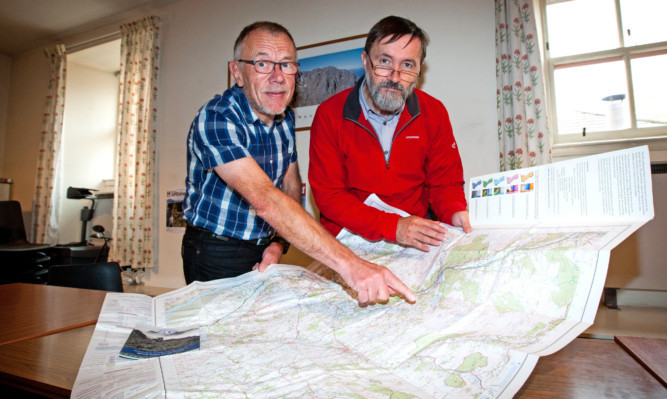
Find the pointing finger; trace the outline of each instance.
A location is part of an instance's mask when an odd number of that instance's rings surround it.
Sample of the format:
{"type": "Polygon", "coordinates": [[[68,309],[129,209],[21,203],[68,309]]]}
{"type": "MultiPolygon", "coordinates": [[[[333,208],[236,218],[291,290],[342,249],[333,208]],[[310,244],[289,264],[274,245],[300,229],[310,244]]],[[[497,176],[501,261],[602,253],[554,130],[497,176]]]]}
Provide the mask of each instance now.
{"type": "Polygon", "coordinates": [[[387,269],[388,274],[387,277],[387,285],[395,291],[401,294],[405,297],[407,301],[412,303],[416,302],[416,297],[412,290],[399,279],[392,273],[387,269]]]}

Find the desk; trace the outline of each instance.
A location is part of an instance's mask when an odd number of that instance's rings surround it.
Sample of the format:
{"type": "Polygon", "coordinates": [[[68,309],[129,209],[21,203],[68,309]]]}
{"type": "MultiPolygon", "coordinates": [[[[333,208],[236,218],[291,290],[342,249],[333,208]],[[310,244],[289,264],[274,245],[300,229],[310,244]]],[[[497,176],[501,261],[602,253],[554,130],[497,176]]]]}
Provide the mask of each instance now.
{"type": "Polygon", "coordinates": [[[0,314],[0,345],[24,340],[88,325],[94,325],[97,321],[106,293],[102,291],[22,283],[0,285],[0,303],[2,307],[0,314]]]}
{"type": "MultiPolygon", "coordinates": [[[[667,392],[663,386],[614,341],[578,338],[560,351],[552,355],[540,358],[534,371],[516,396],[518,398],[583,398],[587,399],[602,398],[654,398],[663,397],[667,392]]],[[[0,383],[36,392],[53,397],[69,397],[87,346],[94,330],[93,325],[48,336],[0,346],[0,383]]]]}
{"type": "Polygon", "coordinates": [[[615,336],[614,340],[622,347],[643,366],[667,388],[667,339],[649,338],[643,338],[627,336],[615,336]]]}
{"type": "MultiPolygon", "coordinates": [[[[2,385],[33,392],[50,397],[69,397],[86,350],[95,328],[98,317],[107,292],[103,291],[30,284],[17,283],[0,286],[0,303],[2,311],[0,315],[0,393],[4,392],[2,385]]],[[[173,288],[149,287],[141,286],[124,286],[127,292],[139,293],[154,296],[173,290],[173,288]]]]}
{"type": "Polygon", "coordinates": [[[79,369],[95,327],[91,325],[45,336],[4,345],[0,345],[0,392],[4,392],[2,385],[32,392],[49,397],[56,397],[69,398],[79,369]]]}
{"type": "Polygon", "coordinates": [[[606,398],[666,398],[667,391],[658,380],[654,377],[620,346],[612,340],[577,338],[561,350],[549,356],[541,357],[531,375],[515,397],[527,399],[542,399],[583,398],[587,399],[606,398]]]}

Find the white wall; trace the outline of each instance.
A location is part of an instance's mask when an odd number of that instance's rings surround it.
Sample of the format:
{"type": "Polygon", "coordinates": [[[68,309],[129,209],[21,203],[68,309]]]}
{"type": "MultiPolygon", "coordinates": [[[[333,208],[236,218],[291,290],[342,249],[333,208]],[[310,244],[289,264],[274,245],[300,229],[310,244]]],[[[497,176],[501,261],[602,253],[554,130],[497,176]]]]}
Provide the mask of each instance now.
{"type": "MultiPolygon", "coordinates": [[[[496,134],[495,89],[494,3],[485,0],[442,0],[407,2],[403,1],[366,1],[346,0],[318,2],[308,0],[225,2],[210,0],[194,0],[174,5],[164,12],[161,33],[162,59],[159,84],[160,102],[158,110],[160,210],[164,208],[167,190],[184,186],[186,159],[185,143],[189,126],[198,108],[215,94],[220,93],[226,88],[227,77],[226,62],[232,58],[233,41],[244,26],[258,20],[276,21],[288,28],[300,46],[366,33],[375,22],[388,15],[399,15],[414,21],[429,34],[431,41],[426,60],[427,70],[422,88],[442,101],[448,107],[467,177],[498,171],[498,155],[496,134]]],[[[184,285],[180,255],[181,234],[166,232],[164,211],[160,211],[158,266],[146,280],[149,285],[175,287],[184,285]]],[[[307,181],[308,132],[297,132],[302,180],[307,181]]],[[[304,264],[309,258],[290,252],[287,262],[304,264]]]]}
{"type": "MultiPolygon", "coordinates": [[[[165,224],[166,191],[170,189],[183,187],[186,173],[186,138],[189,126],[198,108],[215,94],[223,92],[227,84],[227,62],[233,55],[233,43],[241,29],[248,24],[258,20],[278,21],[289,29],[300,46],[366,33],[375,22],[388,15],[399,15],[413,20],[431,36],[431,42],[428,51],[423,89],[441,100],[449,110],[467,178],[497,171],[498,157],[496,132],[495,93],[494,6],[489,0],[424,0],[420,1],[388,0],[345,0],[333,1],[287,0],[280,1],[250,0],[242,2],[229,0],[185,0],[153,12],[162,18],[158,116],[158,162],[157,188],[159,192],[159,247],[156,266],[145,280],[152,286],[178,287],[184,284],[180,254],[181,234],[166,231],[165,224]]],[[[4,165],[5,174],[16,179],[14,197],[29,209],[34,193],[34,180],[44,100],[48,85],[48,62],[40,48],[13,57],[4,165]]],[[[93,39],[118,30],[118,23],[97,28],[66,40],[66,45],[93,39]]],[[[307,164],[308,132],[299,132],[297,138],[302,178],[307,180],[307,164]]],[[[292,249],[284,262],[299,264],[306,263],[310,260],[292,249]]],[[[133,20],[145,15],[134,15],[133,20]]]]}
{"type": "MultiPolygon", "coordinates": [[[[118,77],[113,74],[74,63],[68,61],[67,72],[67,84],[63,133],[64,146],[63,185],[65,189],[70,186],[97,189],[101,192],[108,191],[103,184],[103,179],[114,179],[114,157],[116,144],[117,117],[119,84],[118,77]]],[[[80,212],[83,206],[91,207],[91,200],[66,199],[63,192],[61,226],[59,230],[58,243],[63,244],[81,241],[81,225],[80,212]]],[[[112,199],[96,200],[94,217],[87,225],[86,239],[88,239],[93,225],[100,224],[111,234],[112,222],[111,217],[112,199]]]]}
{"type": "Polygon", "coordinates": [[[45,100],[48,91],[49,77],[49,67],[48,60],[41,48],[29,51],[12,57],[9,93],[9,103],[7,109],[7,122],[5,136],[5,147],[3,163],[3,173],[5,177],[14,179],[12,199],[20,201],[23,211],[30,211],[35,189],[35,179],[45,100]]]}

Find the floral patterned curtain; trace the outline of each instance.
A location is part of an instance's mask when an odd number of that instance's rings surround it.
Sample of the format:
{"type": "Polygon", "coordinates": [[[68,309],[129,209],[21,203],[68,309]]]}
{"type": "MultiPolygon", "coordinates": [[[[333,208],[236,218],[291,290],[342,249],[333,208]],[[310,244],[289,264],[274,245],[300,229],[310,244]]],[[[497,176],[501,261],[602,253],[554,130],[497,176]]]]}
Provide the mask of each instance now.
{"type": "Polygon", "coordinates": [[[551,148],[544,101],[545,93],[540,57],[537,40],[537,29],[531,0],[495,0],[497,101],[498,133],[500,156],[500,171],[510,170],[551,163],[551,148]]]}
{"type": "Polygon", "coordinates": [[[50,78],[43,119],[37,169],[35,193],[33,201],[33,210],[31,236],[33,242],[56,244],[58,239],[58,232],[60,220],[60,207],[63,191],[62,136],[66,81],[66,49],[63,44],[59,44],[45,50],[50,64],[50,78]]]}
{"type": "Polygon", "coordinates": [[[155,129],[159,51],[158,39],[159,35],[158,18],[153,16],[121,26],[121,57],[118,146],[112,232],[113,238],[109,258],[123,265],[130,265],[134,268],[149,268],[154,266],[155,240],[153,234],[156,229],[157,217],[154,211],[157,207],[154,183],[156,160],[156,133],[155,129]]]}

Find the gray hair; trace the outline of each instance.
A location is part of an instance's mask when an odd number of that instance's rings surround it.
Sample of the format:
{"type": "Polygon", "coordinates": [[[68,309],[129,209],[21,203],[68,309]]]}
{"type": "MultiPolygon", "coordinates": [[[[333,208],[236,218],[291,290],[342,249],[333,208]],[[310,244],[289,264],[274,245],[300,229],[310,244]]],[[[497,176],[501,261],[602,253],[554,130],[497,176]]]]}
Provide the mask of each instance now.
{"type": "Polygon", "coordinates": [[[410,40],[419,39],[421,44],[421,62],[423,62],[426,56],[426,48],[429,43],[429,38],[427,34],[413,22],[404,18],[396,16],[388,16],[381,20],[372,27],[368,34],[364,49],[366,54],[370,55],[370,48],[376,43],[387,37],[390,38],[388,43],[392,43],[396,41],[401,37],[407,35],[411,36],[410,40]]]}
{"type": "Polygon", "coordinates": [[[241,32],[237,38],[234,45],[234,58],[238,60],[241,56],[243,42],[248,35],[253,32],[257,30],[261,30],[269,32],[275,35],[282,33],[288,36],[294,46],[294,40],[291,34],[286,28],[279,24],[273,22],[265,21],[259,21],[251,24],[245,27],[241,32]]]}

